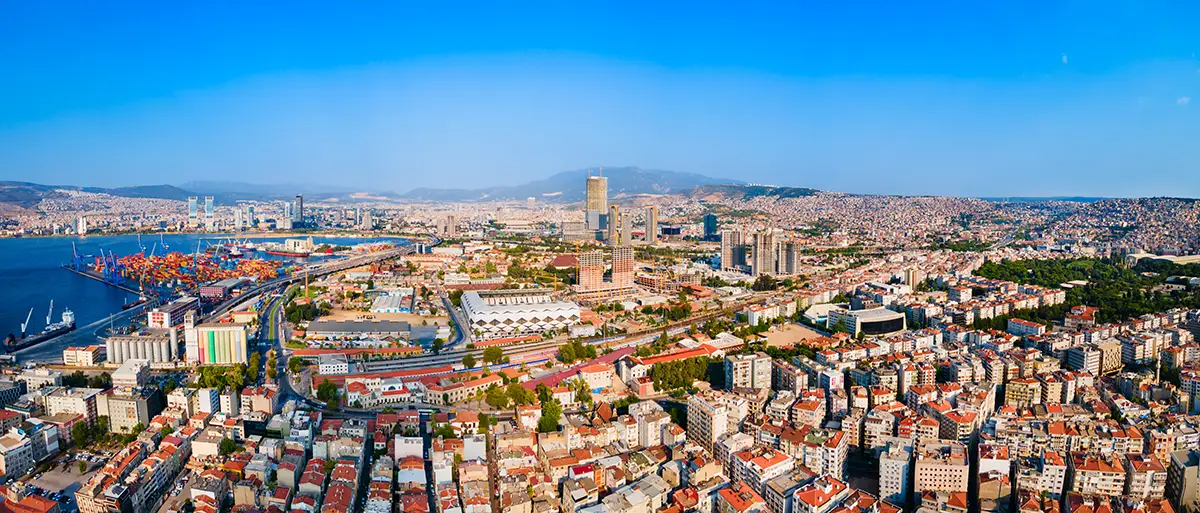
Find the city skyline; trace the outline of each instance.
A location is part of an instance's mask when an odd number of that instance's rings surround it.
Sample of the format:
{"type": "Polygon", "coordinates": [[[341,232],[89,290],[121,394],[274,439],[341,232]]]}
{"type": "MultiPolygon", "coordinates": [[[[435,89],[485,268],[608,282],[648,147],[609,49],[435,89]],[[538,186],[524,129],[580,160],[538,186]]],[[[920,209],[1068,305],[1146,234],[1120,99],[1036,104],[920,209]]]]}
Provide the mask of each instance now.
{"type": "Polygon", "coordinates": [[[222,24],[207,15],[166,10],[59,13],[28,6],[11,13],[0,51],[16,79],[3,85],[0,151],[4,179],[107,186],[284,176],[299,181],[392,189],[499,185],[596,164],[634,166],[854,193],[978,196],[1200,196],[1200,179],[1192,171],[1200,159],[1190,142],[1200,122],[1190,101],[1198,92],[1197,36],[1184,22],[1195,7],[1073,6],[1035,11],[1018,6],[925,12],[885,7],[872,16],[854,18],[838,8],[727,12],[702,5],[690,12],[584,7],[529,13],[511,11],[334,13],[297,12],[264,27],[263,20],[280,15],[264,6],[222,24]],[[149,19],[187,14],[196,20],[174,35],[149,19]],[[417,24],[421,16],[453,23],[417,24]],[[83,51],[72,41],[96,41],[83,51]]]}

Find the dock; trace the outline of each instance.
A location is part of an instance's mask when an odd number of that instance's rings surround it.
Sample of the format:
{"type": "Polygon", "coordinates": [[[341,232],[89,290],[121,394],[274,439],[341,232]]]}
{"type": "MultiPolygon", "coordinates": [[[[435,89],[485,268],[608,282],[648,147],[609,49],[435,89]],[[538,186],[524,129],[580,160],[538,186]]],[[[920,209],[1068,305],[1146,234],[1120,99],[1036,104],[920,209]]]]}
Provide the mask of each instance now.
{"type": "Polygon", "coordinates": [[[107,285],[113,286],[121,290],[134,294],[141,295],[142,292],[122,284],[114,284],[105,280],[103,275],[98,272],[90,270],[82,270],[76,269],[68,265],[60,266],[64,269],[82,276],[98,281],[107,285]]]}

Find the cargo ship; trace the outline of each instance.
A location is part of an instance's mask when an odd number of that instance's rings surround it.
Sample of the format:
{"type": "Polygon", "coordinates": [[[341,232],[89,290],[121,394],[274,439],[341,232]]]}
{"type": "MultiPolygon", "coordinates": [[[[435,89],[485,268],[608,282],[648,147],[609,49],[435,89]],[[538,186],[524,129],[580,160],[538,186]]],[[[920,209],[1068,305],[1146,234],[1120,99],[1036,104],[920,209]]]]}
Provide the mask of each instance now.
{"type": "Polygon", "coordinates": [[[295,251],[283,249],[269,249],[264,252],[269,255],[288,257],[294,257],[298,258],[311,256],[310,252],[299,251],[295,251]]]}
{"type": "Polygon", "coordinates": [[[141,296],[138,300],[131,303],[127,302],[122,305],[122,310],[127,310],[143,304],[147,302],[147,298],[141,296]]]}
{"type": "Polygon", "coordinates": [[[74,314],[70,309],[64,309],[61,315],[61,321],[56,323],[50,323],[53,310],[53,301],[51,301],[50,310],[46,318],[47,324],[42,331],[34,335],[26,336],[26,331],[32,311],[32,307],[25,322],[21,326],[22,336],[17,338],[10,334],[5,341],[5,350],[9,353],[21,350],[51,339],[58,336],[75,330],[76,326],[74,314]]]}
{"type": "Polygon", "coordinates": [[[312,238],[306,239],[287,239],[283,244],[277,243],[264,243],[262,247],[265,253],[269,255],[298,258],[309,257],[312,253],[313,245],[312,238]]]}

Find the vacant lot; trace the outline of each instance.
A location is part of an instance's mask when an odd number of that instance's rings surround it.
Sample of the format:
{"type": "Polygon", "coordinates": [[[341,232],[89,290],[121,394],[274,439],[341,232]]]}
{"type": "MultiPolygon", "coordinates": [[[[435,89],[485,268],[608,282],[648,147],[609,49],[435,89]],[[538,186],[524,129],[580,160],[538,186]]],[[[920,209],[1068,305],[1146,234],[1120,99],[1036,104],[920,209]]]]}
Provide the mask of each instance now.
{"type": "Polygon", "coordinates": [[[805,326],[797,324],[786,324],[766,334],[767,338],[767,344],[772,347],[788,347],[798,345],[805,340],[814,339],[821,336],[819,333],[805,326]]]}

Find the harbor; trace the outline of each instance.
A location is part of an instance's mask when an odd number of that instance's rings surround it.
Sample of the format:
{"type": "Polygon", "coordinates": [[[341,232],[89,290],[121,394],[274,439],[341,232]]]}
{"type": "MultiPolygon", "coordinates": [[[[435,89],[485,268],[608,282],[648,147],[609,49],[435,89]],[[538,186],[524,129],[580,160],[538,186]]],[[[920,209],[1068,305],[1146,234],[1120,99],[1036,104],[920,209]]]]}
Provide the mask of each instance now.
{"type": "MultiPolygon", "coordinates": [[[[127,236],[33,238],[0,240],[0,247],[9,257],[0,262],[0,279],[14,295],[0,305],[0,337],[19,338],[21,325],[30,315],[29,309],[37,305],[48,305],[50,301],[72,310],[78,328],[16,351],[21,361],[57,361],[65,347],[95,344],[108,333],[109,327],[126,328],[136,314],[195,288],[200,284],[235,276],[253,277],[252,281],[266,279],[303,268],[316,257],[337,258],[336,254],[325,253],[333,248],[367,245],[403,245],[408,241],[394,238],[316,237],[309,247],[313,258],[294,258],[266,255],[266,248],[287,244],[284,237],[257,237],[253,241],[219,234],[179,234],[145,237],[127,236]],[[105,273],[104,260],[124,268],[122,273],[105,273]]],[[[35,310],[27,330],[31,336],[41,330],[40,316],[35,310]]]]}

